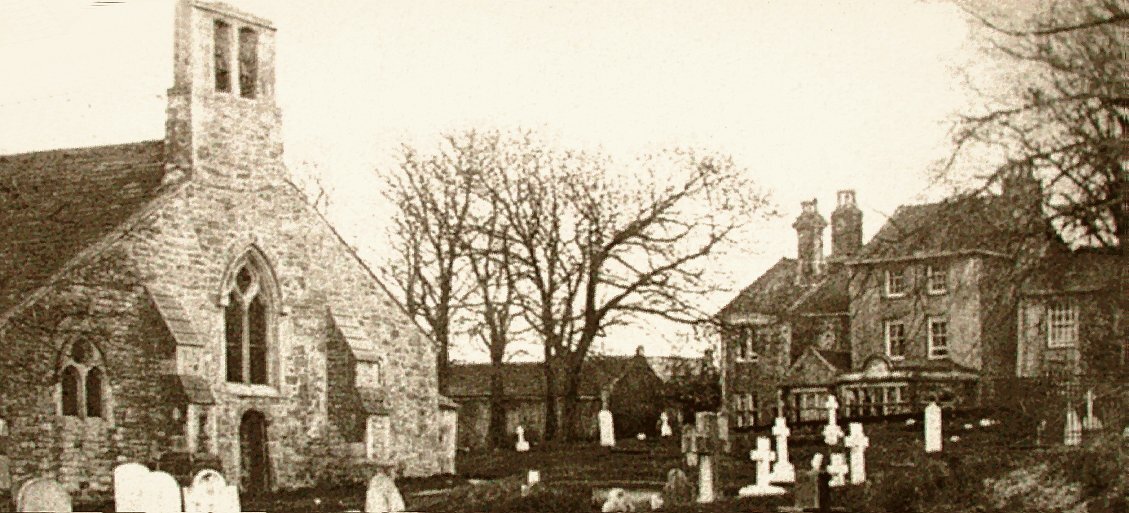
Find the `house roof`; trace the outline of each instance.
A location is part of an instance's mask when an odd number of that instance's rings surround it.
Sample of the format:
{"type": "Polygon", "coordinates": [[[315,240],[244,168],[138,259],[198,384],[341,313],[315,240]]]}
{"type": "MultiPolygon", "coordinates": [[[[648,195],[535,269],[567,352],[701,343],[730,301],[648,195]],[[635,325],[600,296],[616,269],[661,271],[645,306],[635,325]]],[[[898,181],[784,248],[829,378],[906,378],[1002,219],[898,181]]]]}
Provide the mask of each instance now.
{"type": "Polygon", "coordinates": [[[1124,257],[1113,252],[1094,248],[1083,248],[1073,251],[1052,252],[1039,262],[1038,267],[1024,284],[1023,293],[1032,295],[1086,292],[1105,290],[1117,285],[1118,271],[1128,265],[1124,257]]]}
{"type": "Polygon", "coordinates": [[[797,267],[796,259],[782,258],[766,271],[718,312],[717,317],[722,318],[735,314],[744,313],[753,313],[778,314],[785,312],[807,288],[796,285],[797,267]]]}
{"type": "MultiPolygon", "coordinates": [[[[579,395],[583,397],[599,397],[601,390],[610,385],[621,376],[635,360],[635,356],[593,356],[586,361],[583,368],[583,374],[579,389],[579,395]]],[[[450,366],[446,396],[454,398],[477,397],[485,397],[490,395],[491,364],[455,364],[450,366]]],[[[505,396],[512,397],[544,398],[545,393],[544,368],[542,362],[516,362],[505,364],[504,379],[505,396]]],[[[559,380],[555,382],[559,393],[563,392],[563,383],[559,380]]],[[[642,363],[648,365],[646,358],[639,358],[642,363]]]]}
{"type": "Polygon", "coordinates": [[[703,357],[661,356],[647,356],[647,361],[657,376],[664,382],[668,382],[678,374],[687,372],[695,375],[701,371],[703,364],[708,364],[703,357]]]}
{"type": "Polygon", "coordinates": [[[111,232],[137,210],[157,196],[163,174],[164,146],[162,140],[89,148],[60,150],[0,156],[0,313],[8,311],[30,293],[45,284],[48,279],[89,246],[111,232]]]}
{"type": "Polygon", "coordinates": [[[849,310],[850,299],[849,294],[849,270],[844,266],[832,266],[830,272],[814,287],[810,288],[797,299],[790,309],[794,313],[810,315],[837,314],[846,314],[849,310]]]}
{"type": "Polygon", "coordinates": [[[1011,254],[1024,235],[1032,233],[1030,227],[1015,221],[1016,203],[1012,199],[1001,196],[966,196],[953,197],[937,203],[900,206],[870,241],[864,245],[855,261],[913,258],[971,252],[985,252],[1011,254]]]}
{"type": "Polygon", "coordinates": [[[812,350],[838,371],[841,372],[850,370],[851,366],[851,353],[844,351],[837,351],[820,349],[812,347],[812,350]]]}

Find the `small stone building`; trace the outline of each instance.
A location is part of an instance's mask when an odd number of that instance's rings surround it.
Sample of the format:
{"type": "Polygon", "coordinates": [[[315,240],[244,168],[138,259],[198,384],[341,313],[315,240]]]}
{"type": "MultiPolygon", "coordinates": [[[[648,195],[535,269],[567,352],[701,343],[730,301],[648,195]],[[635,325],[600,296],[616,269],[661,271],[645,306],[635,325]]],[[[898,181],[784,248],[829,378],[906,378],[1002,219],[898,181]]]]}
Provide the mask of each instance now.
{"type": "Polygon", "coordinates": [[[168,94],[166,139],[102,147],[0,156],[0,343],[4,348],[0,369],[0,485],[13,490],[30,477],[53,476],[78,497],[110,493],[112,467],[126,461],[185,469],[209,460],[245,492],[295,488],[367,476],[380,467],[416,477],[454,470],[455,405],[438,394],[433,346],[367,266],[290,181],[282,161],[281,116],[275,100],[275,27],[268,21],[220,4],[181,0],[176,12],[174,82],[168,94]]]}

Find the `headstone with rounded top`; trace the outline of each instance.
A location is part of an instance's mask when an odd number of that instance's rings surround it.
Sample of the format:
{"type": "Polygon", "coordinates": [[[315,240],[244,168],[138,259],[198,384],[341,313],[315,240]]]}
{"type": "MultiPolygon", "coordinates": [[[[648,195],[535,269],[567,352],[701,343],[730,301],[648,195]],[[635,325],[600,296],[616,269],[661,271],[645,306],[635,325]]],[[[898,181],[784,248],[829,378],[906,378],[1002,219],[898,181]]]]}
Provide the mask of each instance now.
{"type": "Polygon", "coordinates": [[[600,445],[606,447],[615,447],[614,417],[612,413],[608,408],[608,396],[606,390],[601,394],[602,403],[602,407],[597,415],[600,441],[600,445]]]}
{"type": "Polygon", "coordinates": [[[72,506],[72,500],[68,492],[56,480],[45,478],[37,478],[24,483],[17,494],[16,506],[18,512],[60,512],[64,513],[73,511],[72,506]]]}
{"type": "Polygon", "coordinates": [[[385,473],[378,473],[370,479],[366,494],[365,513],[389,513],[406,511],[403,499],[392,478],[385,473]]]}
{"type": "Polygon", "coordinates": [[[145,498],[146,492],[145,487],[150,470],[147,466],[137,463],[125,463],[114,467],[113,472],[113,485],[115,510],[125,512],[136,512],[145,511],[146,505],[145,498]]]}
{"type": "Polygon", "coordinates": [[[186,513],[238,513],[238,504],[231,504],[228,496],[226,479],[218,471],[211,469],[203,469],[195,475],[189,487],[185,487],[183,493],[186,513]]]}
{"type": "Polygon", "coordinates": [[[170,511],[183,511],[181,489],[173,476],[163,471],[152,471],[145,478],[144,508],[140,510],[149,513],[166,513],[170,511]]]}
{"type": "Polygon", "coordinates": [[[925,409],[925,420],[924,424],[925,444],[925,449],[926,453],[941,452],[943,445],[942,414],[941,407],[935,402],[931,402],[925,409]]]}

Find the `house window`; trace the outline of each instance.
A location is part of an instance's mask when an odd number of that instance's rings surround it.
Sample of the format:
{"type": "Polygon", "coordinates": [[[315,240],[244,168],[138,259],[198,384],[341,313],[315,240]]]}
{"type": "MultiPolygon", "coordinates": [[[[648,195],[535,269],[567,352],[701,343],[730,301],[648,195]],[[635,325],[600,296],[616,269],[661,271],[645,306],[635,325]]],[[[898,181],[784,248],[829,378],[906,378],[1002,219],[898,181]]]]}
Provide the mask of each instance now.
{"type": "Polygon", "coordinates": [[[899,359],[905,358],[906,353],[906,337],[905,324],[900,321],[888,321],[885,325],[885,338],[887,354],[890,358],[899,359]]]}
{"type": "Polygon", "coordinates": [[[941,266],[929,265],[926,269],[927,290],[929,294],[943,294],[947,292],[947,281],[948,276],[947,269],[941,266]]]}
{"type": "Polygon", "coordinates": [[[254,98],[256,94],[256,87],[258,75],[257,34],[254,30],[247,28],[242,28],[239,32],[239,75],[240,93],[243,98],[254,98]]]}
{"type": "Polygon", "coordinates": [[[1076,347],[1078,338],[1078,311],[1071,302],[1062,301],[1053,304],[1048,307],[1047,332],[1048,348],[1076,347]]]}
{"type": "Polygon", "coordinates": [[[108,385],[103,368],[101,353],[93,345],[81,340],[71,344],[61,361],[61,368],[59,376],[59,411],[61,415],[85,418],[104,418],[107,412],[105,396],[108,390],[108,385]]]}
{"type": "Polygon", "coordinates": [[[942,358],[949,356],[947,320],[936,318],[931,318],[928,322],[928,349],[930,358],[942,358]]]}
{"type": "Polygon", "coordinates": [[[905,295],[907,288],[905,269],[895,269],[893,270],[886,270],[885,275],[885,292],[887,297],[900,297],[905,295]]]}
{"type": "Polygon", "coordinates": [[[231,87],[230,57],[231,55],[231,28],[229,24],[223,21],[216,20],[214,24],[214,56],[215,90],[222,92],[231,92],[231,87]]]}
{"type": "Polygon", "coordinates": [[[224,315],[226,358],[226,379],[230,382],[253,384],[267,384],[269,380],[268,361],[271,318],[271,302],[267,292],[264,268],[256,258],[244,258],[236,273],[227,293],[224,315]]]}
{"type": "Polygon", "coordinates": [[[741,326],[738,330],[736,343],[736,360],[741,361],[755,362],[759,359],[759,355],[756,351],[757,328],[753,326],[741,326]]]}
{"type": "Polygon", "coordinates": [[[747,427],[756,425],[757,413],[757,398],[755,394],[736,394],[735,399],[735,414],[737,427],[747,427]]]}

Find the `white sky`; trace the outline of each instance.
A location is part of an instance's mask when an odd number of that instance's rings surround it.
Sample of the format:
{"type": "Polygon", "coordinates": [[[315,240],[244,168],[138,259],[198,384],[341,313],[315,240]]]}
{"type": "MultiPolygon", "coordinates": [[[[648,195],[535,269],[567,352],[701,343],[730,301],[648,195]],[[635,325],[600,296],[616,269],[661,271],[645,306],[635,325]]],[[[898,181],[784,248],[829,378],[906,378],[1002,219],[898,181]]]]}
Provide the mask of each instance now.
{"type": "MultiPolygon", "coordinates": [[[[373,170],[392,165],[400,141],[428,144],[441,131],[474,127],[537,128],[568,145],[600,145],[614,154],[630,154],[669,145],[696,145],[730,153],[773,193],[784,217],[766,226],[759,238],[717,264],[733,273],[732,292],[714,298],[719,307],[781,256],[795,256],[795,236],[790,226],[803,199],[817,197],[825,217],[833,207],[837,188],[856,188],[868,239],[897,205],[925,199],[928,166],[948,154],[947,121],[969,101],[954,68],[975,54],[961,12],[947,2],[914,0],[728,0],[724,1],[380,0],[233,0],[227,3],[273,20],[278,28],[278,96],[284,115],[287,160],[292,170],[317,168],[332,195],[331,218],[379,264],[382,214],[373,170]]],[[[129,0],[104,7],[91,0],[0,0],[0,154],[163,138],[164,92],[171,84],[173,0],[129,0]]],[[[665,328],[626,330],[608,337],[607,351],[628,352],[642,342],[650,355],[666,353],[665,328]]]]}

